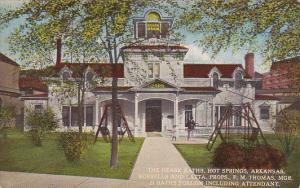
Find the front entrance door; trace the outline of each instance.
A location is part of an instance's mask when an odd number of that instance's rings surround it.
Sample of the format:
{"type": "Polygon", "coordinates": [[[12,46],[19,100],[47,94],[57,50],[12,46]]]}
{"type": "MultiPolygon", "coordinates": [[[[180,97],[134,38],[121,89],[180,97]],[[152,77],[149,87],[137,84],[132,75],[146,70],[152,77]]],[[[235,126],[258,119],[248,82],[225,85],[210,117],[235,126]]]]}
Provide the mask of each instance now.
{"type": "Polygon", "coordinates": [[[159,100],[148,100],[150,101],[146,101],[146,132],[153,132],[153,131],[157,132],[161,132],[162,117],[161,110],[161,101],[159,100]]]}

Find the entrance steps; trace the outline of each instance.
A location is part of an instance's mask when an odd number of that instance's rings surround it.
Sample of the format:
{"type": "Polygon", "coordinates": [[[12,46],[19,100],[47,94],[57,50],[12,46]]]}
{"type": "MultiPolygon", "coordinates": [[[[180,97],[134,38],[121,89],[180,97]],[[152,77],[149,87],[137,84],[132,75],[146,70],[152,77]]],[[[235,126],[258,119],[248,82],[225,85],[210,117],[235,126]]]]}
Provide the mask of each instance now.
{"type": "Polygon", "coordinates": [[[147,132],[146,135],[147,133],[147,137],[162,137],[162,136],[161,132],[147,132]]]}

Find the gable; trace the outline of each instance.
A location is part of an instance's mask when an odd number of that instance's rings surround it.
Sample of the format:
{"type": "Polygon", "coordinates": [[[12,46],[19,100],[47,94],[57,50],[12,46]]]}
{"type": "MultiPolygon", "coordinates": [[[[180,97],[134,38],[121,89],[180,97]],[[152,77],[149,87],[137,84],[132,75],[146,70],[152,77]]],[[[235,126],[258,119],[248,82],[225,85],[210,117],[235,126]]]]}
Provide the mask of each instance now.
{"type": "Polygon", "coordinates": [[[172,84],[167,82],[160,79],[156,79],[152,81],[145,84],[141,86],[141,88],[154,89],[164,89],[168,88],[168,89],[172,88],[174,89],[178,88],[176,86],[172,84]]]}

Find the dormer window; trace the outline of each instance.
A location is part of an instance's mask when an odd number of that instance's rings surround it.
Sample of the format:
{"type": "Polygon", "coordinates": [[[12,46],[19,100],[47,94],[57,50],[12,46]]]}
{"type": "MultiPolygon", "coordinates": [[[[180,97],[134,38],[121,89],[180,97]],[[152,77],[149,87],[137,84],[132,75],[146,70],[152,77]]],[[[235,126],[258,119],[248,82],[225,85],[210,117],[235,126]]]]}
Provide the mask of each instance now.
{"type": "Polygon", "coordinates": [[[71,76],[70,72],[68,70],[65,70],[62,72],[62,76],[63,80],[66,80],[70,78],[71,76]]]}
{"type": "Polygon", "coordinates": [[[239,89],[242,88],[243,84],[243,74],[241,70],[239,70],[235,72],[234,77],[234,85],[235,89],[239,89]]]}
{"type": "Polygon", "coordinates": [[[86,81],[89,82],[91,82],[93,80],[94,76],[95,75],[91,72],[87,72],[85,76],[86,77],[86,81]]]}
{"type": "Polygon", "coordinates": [[[217,72],[214,72],[212,75],[212,83],[214,88],[218,88],[219,84],[219,76],[217,72]]]}

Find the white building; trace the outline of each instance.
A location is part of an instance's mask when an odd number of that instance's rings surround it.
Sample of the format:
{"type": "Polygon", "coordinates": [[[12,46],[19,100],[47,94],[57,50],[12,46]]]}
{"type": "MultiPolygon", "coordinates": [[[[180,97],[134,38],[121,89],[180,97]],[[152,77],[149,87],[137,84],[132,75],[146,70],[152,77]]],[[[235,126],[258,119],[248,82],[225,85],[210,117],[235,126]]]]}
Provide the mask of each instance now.
{"type": "MultiPolygon", "coordinates": [[[[155,131],[167,135],[170,129],[175,125],[179,135],[186,135],[185,125],[192,117],[198,125],[196,129],[196,135],[209,135],[224,112],[225,106],[230,103],[237,107],[244,103],[249,102],[254,110],[257,119],[263,131],[270,131],[276,114],[277,100],[273,97],[255,94],[255,86],[253,54],[246,54],[245,59],[246,70],[241,64],[188,64],[184,62],[184,58],[189,49],[170,40],[168,32],[172,25],[172,18],[163,18],[159,12],[150,10],[142,17],[134,19],[135,42],[129,45],[125,45],[121,50],[123,64],[117,64],[118,88],[118,97],[127,120],[135,136],[145,136],[147,132],[155,131]]],[[[111,101],[111,64],[90,63],[84,65],[84,73],[88,76],[106,77],[104,83],[86,93],[84,114],[85,124],[84,130],[93,130],[99,124],[105,105],[111,101]]],[[[61,99],[62,93],[57,94],[57,85],[51,84],[48,88],[48,95],[31,95],[23,97],[27,108],[45,108],[49,106],[54,109],[60,121],[61,130],[76,129],[76,116],[77,110],[76,97],[61,99]]],[[[52,71],[48,78],[63,81],[63,77],[67,76],[71,77],[75,75],[79,64],[62,63],[54,66],[52,71]]],[[[233,127],[240,128],[244,126],[239,117],[234,117],[233,127]]]]}

